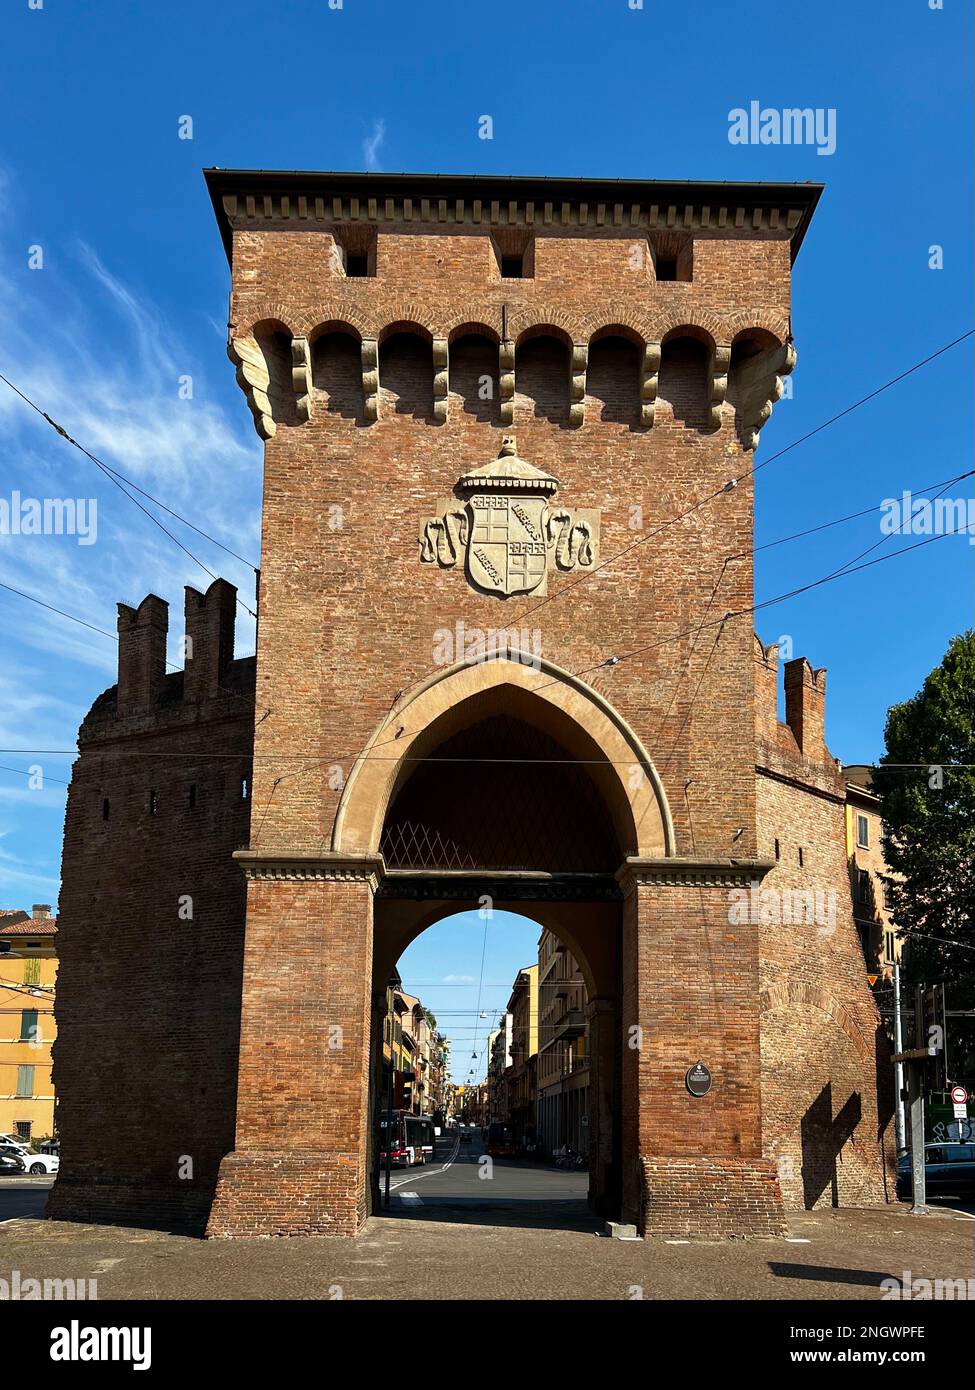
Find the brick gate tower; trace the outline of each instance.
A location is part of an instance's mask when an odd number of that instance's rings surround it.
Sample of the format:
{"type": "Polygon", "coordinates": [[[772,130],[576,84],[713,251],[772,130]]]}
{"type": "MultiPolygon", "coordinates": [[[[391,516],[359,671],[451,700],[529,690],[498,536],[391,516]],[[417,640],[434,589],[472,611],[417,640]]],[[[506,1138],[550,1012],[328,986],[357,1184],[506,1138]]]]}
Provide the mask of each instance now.
{"type": "Polygon", "coordinates": [[[186,600],[193,650],[184,675],[165,675],[166,605],[153,595],[120,613],[120,679],[87,716],[69,801],[61,917],[63,1019],[55,1060],[64,1151],[51,1214],[117,1219],[191,1217],[214,1235],[358,1231],[371,1206],[378,1025],[390,971],[404,946],[438,917],[486,903],[531,915],[573,950],[587,979],[593,1079],[591,1202],[651,1234],[778,1232],[788,1207],[885,1200],[887,1108],[877,1085],[888,1069],[850,913],[840,774],[823,741],[825,675],[801,659],[786,663],[786,723],[777,720],[777,652],[754,639],[752,451],[795,362],[789,311],[791,269],[820,193],[816,186],[209,171],[206,178],[232,270],[228,352],[266,452],[257,662],[233,660],[234,591],[221,581],[186,600]],[[93,993],[144,994],[135,1072],[93,1007],[93,993]],[[126,1087],[131,1126],[111,1127],[104,1079],[126,1087]],[[789,915],[781,905],[831,902],[834,913],[789,915]],[[687,1073],[701,1062],[713,1083],[695,1096],[687,1073]],[[115,1139],[126,1146],[127,1173],[112,1168],[115,1139]],[[195,895],[191,922],[176,910],[183,894],[195,895]]]}

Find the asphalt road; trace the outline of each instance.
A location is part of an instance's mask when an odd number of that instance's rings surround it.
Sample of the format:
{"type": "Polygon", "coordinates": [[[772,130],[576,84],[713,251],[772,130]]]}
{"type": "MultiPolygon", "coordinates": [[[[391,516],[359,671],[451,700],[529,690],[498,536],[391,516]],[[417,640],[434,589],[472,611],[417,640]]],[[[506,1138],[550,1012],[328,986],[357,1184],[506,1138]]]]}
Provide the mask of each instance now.
{"type": "Polygon", "coordinates": [[[25,1175],[20,1177],[0,1177],[0,1223],[25,1217],[34,1218],[42,1218],[48,1193],[54,1181],[52,1176],[33,1177],[25,1175]]]}
{"type": "Polygon", "coordinates": [[[451,1131],[437,1140],[434,1161],[412,1169],[393,1168],[390,1180],[390,1205],[383,1216],[494,1225],[520,1225],[563,1230],[595,1230],[603,1224],[587,1209],[588,1173],[561,1170],[545,1164],[515,1159],[491,1159],[484,1151],[478,1132],[473,1132],[470,1143],[461,1142],[462,1131],[451,1131]]]}

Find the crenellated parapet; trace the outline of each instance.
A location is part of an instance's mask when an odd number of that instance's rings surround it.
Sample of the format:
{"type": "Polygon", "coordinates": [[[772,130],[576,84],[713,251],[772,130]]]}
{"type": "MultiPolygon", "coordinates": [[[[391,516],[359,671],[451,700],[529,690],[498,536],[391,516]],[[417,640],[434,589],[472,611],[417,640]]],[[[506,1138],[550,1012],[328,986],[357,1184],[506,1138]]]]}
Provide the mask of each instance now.
{"type": "Polygon", "coordinates": [[[835,790],[838,776],[836,760],[831,755],[825,741],[826,668],[814,668],[804,656],[784,662],[785,722],[778,720],[780,655],[778,643],[764,645],[756,634],[754,641],[756,762],[760,768],[779,776],[787,776],[804,782],[812,780],[824,790],[835,790]]]}
{"type": "Polygon", "coordinates": [[[239,696],[230,675],[235,665],[234,650],[237,588],[219,577],[203,593],[187,585],[184,600],[183,670],[168,670],[169,603],[155,594],[148,594],[136,608],[122,603],[118,604],[118,678],[113,709],[105,705],[105,697],[95,705],[88,722],[107,716],[117,720],[135,716],[140,722],[153,721],[164,708],[169,716],[181,708],[199,710],[203,704],[228,695],[239,696]]]}

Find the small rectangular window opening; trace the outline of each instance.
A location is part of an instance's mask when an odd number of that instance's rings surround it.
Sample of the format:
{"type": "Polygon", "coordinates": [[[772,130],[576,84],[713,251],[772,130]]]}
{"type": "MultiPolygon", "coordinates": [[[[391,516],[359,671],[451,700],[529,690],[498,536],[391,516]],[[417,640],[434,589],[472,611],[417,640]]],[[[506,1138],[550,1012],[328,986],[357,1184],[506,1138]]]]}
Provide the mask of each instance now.
{"type": "Polygon", "coordinates": [[[189,809],[195,809],[197,802],[197,789],[196,784],[190,784],[189,789],[189,809]]]}
{"type": "Polygon", "coordinates": [[[157,812],[157,794],[154,788],[149,792],[149,812],[150,816],[155,816],[157,812]]]}

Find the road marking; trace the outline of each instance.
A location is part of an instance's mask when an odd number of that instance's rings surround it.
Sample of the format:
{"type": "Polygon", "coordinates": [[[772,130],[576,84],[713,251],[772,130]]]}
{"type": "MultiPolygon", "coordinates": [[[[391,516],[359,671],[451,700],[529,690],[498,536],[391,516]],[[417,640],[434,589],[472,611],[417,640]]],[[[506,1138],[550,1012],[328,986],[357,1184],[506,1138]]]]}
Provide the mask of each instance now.
{"type": "Polygon", "coordinates": [[[431,1176],[447,1171],[457,1157],[460,1145],[459,1136],[455,1141],[454,1147],[448,1158],[440,1168],[425,1168],[423,1172],[407,1177],[395,1183],[390,1184],[391,1190],[395,1190],[424,1177],[431,1176]]]}

